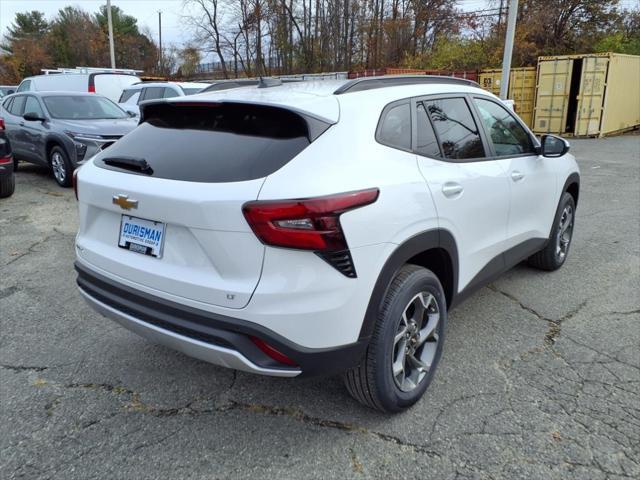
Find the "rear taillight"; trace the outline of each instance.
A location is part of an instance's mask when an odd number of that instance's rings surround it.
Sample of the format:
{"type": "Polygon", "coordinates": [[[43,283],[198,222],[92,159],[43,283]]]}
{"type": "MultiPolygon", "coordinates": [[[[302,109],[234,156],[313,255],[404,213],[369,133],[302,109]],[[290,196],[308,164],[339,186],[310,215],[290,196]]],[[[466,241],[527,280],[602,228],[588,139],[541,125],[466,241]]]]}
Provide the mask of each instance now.
{"type": "Polygon", "coordinates": [[[94,93],[96,92],[95,87],[95,85],[89,85],[88,88],[88,92],[90,93],[94,93]]]}
{"type": "Polygon", "coordinates": [[[378,188],[365,190],[307,199],[266,201],[254,201],[244,204],[243,209],[244,216],[254,232],[263,243],[274,246],[319,251],[340,251],[349,249],[339,221],[339,216],[344,212],[376,202],[379,192],[378,188]]]}
{"type": "Polygon", "coordinates": [[[13,159],[11,155],[8,156],[0,157],[0,165],[7,164],[9,164],[13,162],[13,159]]]}
{"type": "Polygon", "coordinates": [[[5,130],[5,123],[3,118],[1,116],[0,118],[0,130],[5,130]]]}
{"type": "Polygon", "coordinates": [[[78,200],[78,184],[77,180],[78,168],[76,168],[73,173],[72,176],[72,183],[75,196],[76,200],[78,200]]]}
{"type": "Polygon", "coordinates": [[[273,347],[269,344],[262,340],[256,337],[251,336],[250,338],[259,349],[264,353],[274,360],[280,363],[291,366],[298,366],[294,361],[278,350],[273,347]]]}
{"type": "Polygon", "coordinates": [[[258,238],[266,245],[296,249],[312,250],[321,258],[347,277],[353,278],[357,276],[354,264],[339,219],[342,213],[373,203],[378,197],[380,191],[376,188],[308,199],[247,202],[243,207],[244,216],[258,238]]]}

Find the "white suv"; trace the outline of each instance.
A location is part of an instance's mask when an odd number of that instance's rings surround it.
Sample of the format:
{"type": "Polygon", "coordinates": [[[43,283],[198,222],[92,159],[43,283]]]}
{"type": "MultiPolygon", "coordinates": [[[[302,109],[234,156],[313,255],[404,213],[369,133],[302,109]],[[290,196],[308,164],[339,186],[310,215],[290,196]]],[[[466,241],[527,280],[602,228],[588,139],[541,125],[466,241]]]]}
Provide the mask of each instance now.
{"type": "Polygon", "coordinates": [[[76,240],[78,283],[82,295],[96,310],[142,336],[211,363],[250,372],[285,377],[344,372],[348,391],[363,404],[388,412],[401,411],[416,402],[426,389],[440,360],[448,311],[474,290],[526,258],[535,267],[554,271],[565,262],[570,244],[579,189],[578,167],[563,138],[543,135],[541,145],[524,124],[493,95],[462,79],[423,76],[369,78],[347,81],[281,84],[273,80],[247,87],[144,104],[139,127],[80,168],[75,177],[81,224],[76,240]]]}

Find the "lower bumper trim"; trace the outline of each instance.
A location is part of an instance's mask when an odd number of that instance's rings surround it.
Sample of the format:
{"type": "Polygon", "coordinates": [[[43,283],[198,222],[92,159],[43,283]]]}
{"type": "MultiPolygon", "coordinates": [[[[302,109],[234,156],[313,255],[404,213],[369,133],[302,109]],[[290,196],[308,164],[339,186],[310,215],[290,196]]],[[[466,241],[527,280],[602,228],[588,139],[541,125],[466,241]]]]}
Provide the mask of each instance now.
{"type": "Polygon", "coordinates": [[[145,338],[190,356],[216,365],[257,374],[282,377],[296,377],[302,372],[298,369],[272,369],[259,366],[253,363],[237,351],[220,346],[210,344],[169,331],[141,321],[128,314],[119,311],[94,298],[79,287],[80,292],[87,303],[94,309],[104,316],[115,321],[129,330],[145,338]]]}

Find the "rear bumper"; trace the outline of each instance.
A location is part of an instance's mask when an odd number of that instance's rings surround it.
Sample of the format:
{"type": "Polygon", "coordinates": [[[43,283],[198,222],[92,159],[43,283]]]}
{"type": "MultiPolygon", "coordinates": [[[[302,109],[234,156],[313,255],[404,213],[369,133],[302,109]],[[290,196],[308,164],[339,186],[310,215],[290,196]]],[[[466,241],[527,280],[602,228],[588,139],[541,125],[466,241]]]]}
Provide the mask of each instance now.
{"type": "Polygon", "coordinates": [[[363,357],[367,344],[365,339],[355,343],[332,348],[314,349],[298,345],[266,328],[254,323],[193,308],[123,286],[76,262],[75,267],[78,273],[77,281],[80,292],[84,298],[95,310],[137,334],[150,340],[207,362],[226,367],[259,374],[284,377],[321,375],[338,373],[357,365],[363,357]],[[274,360],[261,351],[251,340],[251,335],[268,343],[294,361],[300,367],[289,367],[274,360]]]}

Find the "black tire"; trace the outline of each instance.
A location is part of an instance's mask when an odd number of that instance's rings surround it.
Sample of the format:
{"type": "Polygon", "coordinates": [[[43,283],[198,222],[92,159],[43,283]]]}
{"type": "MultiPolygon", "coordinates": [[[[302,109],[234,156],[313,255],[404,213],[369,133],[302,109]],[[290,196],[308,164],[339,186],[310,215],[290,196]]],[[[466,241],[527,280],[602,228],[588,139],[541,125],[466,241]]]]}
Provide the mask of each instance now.
{"type": "MultiPolygon", "coordinates": [[[[441,356],[447,315],[446,299],[441,285],[437,277],[429,270],[413,265],[405,265],[392,280],[377,318],[373,334],[361,364],[345,373],[344,378],[347,390],[356,400],[369,407],[385,412],[399,412],[410,407],[422,397],[433,377],[441,356]],[[396,345],[396,337],[402,337],[402,317],[411,304],[412,299],[418,298],[422,291],[431,295],[429,306],[437,305],[439,319],[434,321],[435,342],[431,343],[427,339],[415,353],[420,356],[419,349],[431,349],[421,351],[433,355],[428,371],[418,378],[412,391],[403,391],[395,374],[392,366],[402,344],[396,345]]],[[[407,375],[404,368],[400,377],[407,375]]],[[[424,326],[433,320],[429,317],[424,326]]]]}
{"type": "Polygon", "coordinates": [[[11,175],[0,177],[0,198],[5,198],[10,196],[14,193],[15,187],[15,175],[11,173],[11,175]]]}
{"type": "Polygon", "coordinates": [[[531,256],[528,260],[529,265],[542,270],[551,271],[559,269],[565,262],[569,252],[575,223],[575,216],[576,208],[575,201],[570,193],[566,192],[561,197],[548,241],[543,249],[531,256]],[[562,230],[565,221],[567,209],[569,209],[571,215],[570,224],[567,230],[562,230]]]}
{"type": "Polygon", "coordinates": [[[64,149],[56,145],[49,151],[49,165],[52,171],[54,178],[59,185],[63,187],[70,187],[72,183],[73,166],[72,166],[68,156],[64,149]]]}
{"type": "Polygon", "coordinates": [[[569,255],[569,249],[573,235],[573,229],[575,224],[576,214],[576,203],[570,193],[565,192],[560,199],[549,237],[546,246],[538,252],[530,256],[528,261],[530,266],[544,270],[551,271],[559,269],[563,265],[569,255]],[[562,230],[567,209],[570,209],[571,216],[570,223],[568,230],[568,239],[567,232],[562,230]],[[562,248],[559,244],[563,244],[562,248]]]}

